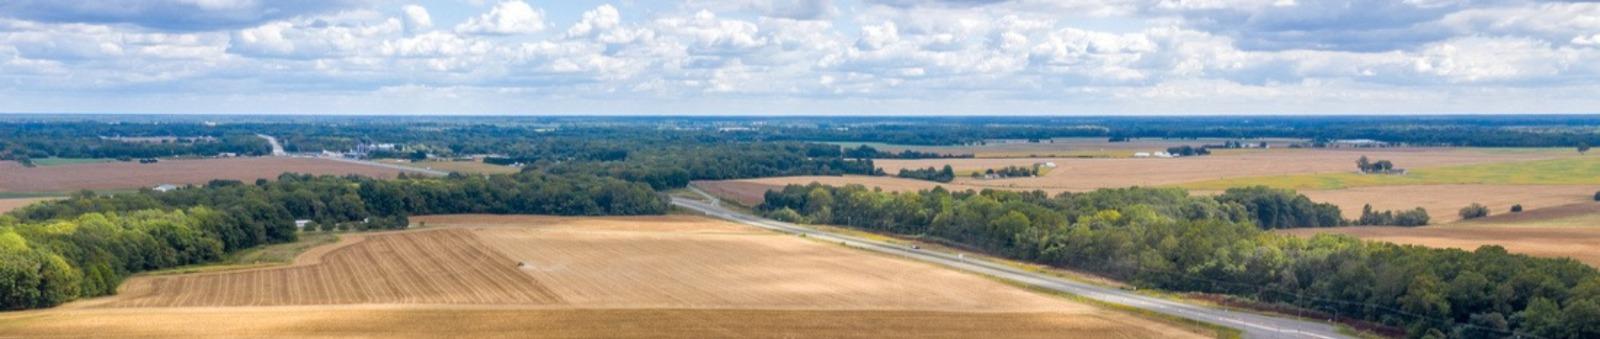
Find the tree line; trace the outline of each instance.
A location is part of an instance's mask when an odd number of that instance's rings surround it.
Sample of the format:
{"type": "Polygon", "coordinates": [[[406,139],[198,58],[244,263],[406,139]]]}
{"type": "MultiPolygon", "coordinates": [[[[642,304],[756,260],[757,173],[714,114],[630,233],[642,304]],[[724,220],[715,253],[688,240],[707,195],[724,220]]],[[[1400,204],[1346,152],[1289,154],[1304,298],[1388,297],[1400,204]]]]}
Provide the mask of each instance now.
{"type": "Polygon", "coordinates": [[[833,187],[814,184],[789,186],[767,194],[759,210],[774,218],[799,222],[833,224],[952,243],[1009,258],[1094,272],[1142,286],[1177,291],[1215,293],[1311,310],[1403,328],[1413,338],[1534,336],[1550,338],[1592,338],[1600,335],[1600,271],[1573,260],[1541,258],[1512,254],[1497,246],[1485,246],[1472,252],[1362,241],[1349,236],[1321,235],[1307,239],[1265,232],[1262,223],[1293,222],[1297,226],[1315,226],[1328,222],[1327,211],[1319,207],[1283,209],[1272,197],[1282,193],[1259,188],[1225,193],[1217,197],[1191,196],[1177,188],[1109,189],[1049,196],[1042,192],[980,191],[952,192],[939,188],[919,192],[889,193],[858,186],[833,187]]]}
{"type": "Polygon", "coordinates": [[[260,180],[250,184],[234,181],[214,181],[206,185],[159,193],[151,190],[105,196],[86,192],[67,199],[36,204],[0,216],[0,310],[48,307],[78,298],[112,294],[123,278],[138,272],[215,261],[225,254],[262,245],[296,240],[296,220],[306,220],[325,229],[398,229],[409,227],[408,215],[464,213],[586,215],[630,215],[663,214],[669,209],[667,199],[646,185],[590,175],[557,176],[534,172],[507,175],[477,176],[454,175],[441,178],[403,177],[392,181],[353,176],[345,177],[284,174],[275,181],[260,180]]]}
{"type": "Polygon", "coordinates": [[[896,177],[932,181],[946,183],[953,181],[956,176],[951,165],[946,165],[941,168],[930,167],[923,169],[902,169],[897,173],[896,177]]]}

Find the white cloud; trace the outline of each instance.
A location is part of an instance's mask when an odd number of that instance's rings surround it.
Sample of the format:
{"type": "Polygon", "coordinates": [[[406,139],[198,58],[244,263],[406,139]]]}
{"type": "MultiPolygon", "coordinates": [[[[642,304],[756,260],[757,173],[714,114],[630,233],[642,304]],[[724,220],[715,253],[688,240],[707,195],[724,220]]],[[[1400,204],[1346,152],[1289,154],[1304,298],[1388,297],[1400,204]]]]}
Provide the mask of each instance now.
{"type": "Polygon", "coordinates": [[[404,18],[405,27],[407,32],[416,33],[426,30],[432,27],[433,23],[430,15],[426,8],[418,5],[407,5],[402,7],[402,11],[404,18]]]}
{"type": "Polygon", "coordinates": [[[545,30],[544,13],[521,0],[511,0],[498,3],[487,13],[469,19],[455,27],[457,32],[476,34],[497,34],[502,35],[535,33],[545,30]]]}
{"type": "MultiPolygon", "coordinates": [[[[801,114],[869,106],[851,112],[993,113],[990,108],[1081,113],[1149,112],[1352,111],[1405,109],[1420,112],[1479,107],[1533,111],[1593,107],[1584,97],[1600,86],[1600,4],[1496,0],[1493,4],[1411,1],[1391,5],[1419,9],[1420,13],[1377,13],[1337,9],[1334,2],[1319,0],[1081,0],[939,1],[872,0],[842,8],[829,1],[781,0],[697,0],[677,6],[601,5],[566,18],[546,18],[546,13],[524,1],[485,2],[482,8],[426,8],[416,5],[309,12],[201,29],[166,29],[124,20],[115,22],[18,19],[0,15],[0,98],[57,96],[56,105],[83,93],[114,98],[234,96],[249,93],[322,102],[338,100],[338,109],[393,106],[402,97],[548,104],[473,107],[500,112],[559,106],[577,110],[683,108],[683,112],[760,113],[779,105],[801,114]],[[824,8],[827,15],[800,15],[790,10],[824,8]],[[480,11],[455,23],[443,14],[480,11]],[[553,33],[539,35],[553,23],[571,23],[553,33]]],[[[175,0],[165,2],[224,14],[268,6],[263,1],[175,0]]],[[[17,110],[18,101],[0,101],[0,111],[17,110]]]]}

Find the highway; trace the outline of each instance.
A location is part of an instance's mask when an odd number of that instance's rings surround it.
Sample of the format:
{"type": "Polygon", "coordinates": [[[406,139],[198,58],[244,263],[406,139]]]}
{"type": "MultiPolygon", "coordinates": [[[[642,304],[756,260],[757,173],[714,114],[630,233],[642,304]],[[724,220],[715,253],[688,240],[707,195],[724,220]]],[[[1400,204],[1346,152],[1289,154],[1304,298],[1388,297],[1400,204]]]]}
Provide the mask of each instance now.
{"type": "Polygon", "coordinates": [[[1325,339],[1350,337],[1339,333],[1335,327],[1326,323],[1227,310],[1143,295],[1115,288],[1099,286],[1055,277],[983,261],[966,259],[960,255],[915,249],[889,243],[819,230],[742,213],[722,207],[720,202],[702,191],[690,188],[696,193],[708,198],[708,202],[678,197],[672,197],[672,204],[711,216],[784,233],[803,235],[810,238],[932,263],[956,269],[995,277],[1041,288],[1072,294],[1099,301],[1128,306],[1165,314],[1240,329],[1245,338],[1312,338],[1325,339]]]}

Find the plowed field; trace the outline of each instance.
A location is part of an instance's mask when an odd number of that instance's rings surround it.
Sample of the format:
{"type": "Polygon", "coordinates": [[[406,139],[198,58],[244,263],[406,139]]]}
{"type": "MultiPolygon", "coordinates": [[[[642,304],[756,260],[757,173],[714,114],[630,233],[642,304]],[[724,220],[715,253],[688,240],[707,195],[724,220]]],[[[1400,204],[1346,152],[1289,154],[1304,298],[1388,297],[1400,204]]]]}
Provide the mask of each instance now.
{"type": "Polygon", "coordinates": [[[345,337],[426,338],[438,337],[689,338],[807,337],[900,338],[1051,338],[1056,337],[1205,338],[1189,329],[1032,292],[980,277],[934,266],[699,217],[585,218],[459,215],[412,218],[428,228],[408,231],[346,235],[339,243],[313,249],[286,267],[200,274],[136,277],[125,284],[120,295],[69,304],[55,309],[0,313],[0,337],[345,337]]]}
{"type": "Polygon", "coordinates": [[[118,300],[106,306],[113,307],[237,306],[343,304],[545,304],[558,302],[559,298],[530,276],[517,272],[516,263],[487,248],[469,231],[462,229],[446,229],[351,237],[313,262],[300,263],[292,267],[205,274],[144,277],[129,280],[122,288],[118,300]]]}

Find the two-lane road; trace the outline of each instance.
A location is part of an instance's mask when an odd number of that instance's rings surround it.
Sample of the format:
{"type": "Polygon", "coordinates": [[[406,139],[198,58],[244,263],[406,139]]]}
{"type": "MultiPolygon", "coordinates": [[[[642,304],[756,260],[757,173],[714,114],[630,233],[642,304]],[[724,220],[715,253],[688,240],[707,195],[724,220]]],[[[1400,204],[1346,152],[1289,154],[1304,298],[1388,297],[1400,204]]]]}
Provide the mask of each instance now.
{"type": "Polygon", "coordinates": [[[1330,324],[1244,312],[1240,312],[1184,303],[1135,293],[1118,289],[1087,284],[982,261],[966,259],[958,255],[914,249],[878,241],[824,231],[749,215],[724,208],[713,200],[705,202],[673,196],[672,201],[674,205],[704,213],[711,216],[780,232],[804,235],[811,238],[933,263],[961,270],[992,276],[1046,289],[1073,294],[1100,301],[1134,307],[1151,311],[1240,329],[1246,338],[1348,338],[1330,324]]]}

